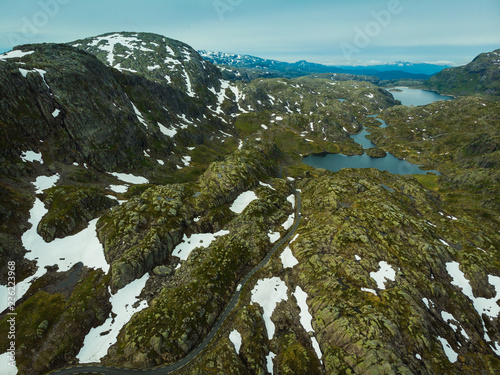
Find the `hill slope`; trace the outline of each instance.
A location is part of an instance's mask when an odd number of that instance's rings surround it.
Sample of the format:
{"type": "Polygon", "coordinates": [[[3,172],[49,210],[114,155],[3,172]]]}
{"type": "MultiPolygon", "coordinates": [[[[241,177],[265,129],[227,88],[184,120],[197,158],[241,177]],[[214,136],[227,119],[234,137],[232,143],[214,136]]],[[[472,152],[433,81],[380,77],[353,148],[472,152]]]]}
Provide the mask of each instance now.
{"type": "Polygon", "coordinates": [[[491,52],[480,54],[470,63],[462,67],[452,68],[446,69],[431,78],[426,82],[426,86],[430,89],[438,91],[445,94],[460,95],[482,94],[496,97],[500,96],[500,49],[491,52]]]}

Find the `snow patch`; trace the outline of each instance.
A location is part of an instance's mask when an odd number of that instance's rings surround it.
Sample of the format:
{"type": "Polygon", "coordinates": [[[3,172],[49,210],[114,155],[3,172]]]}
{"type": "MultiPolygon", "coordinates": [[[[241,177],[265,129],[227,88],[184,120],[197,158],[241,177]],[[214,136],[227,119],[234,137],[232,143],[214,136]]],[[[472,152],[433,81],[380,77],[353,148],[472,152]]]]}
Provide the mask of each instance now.
{"type": "Polygon", "coordinates": [[[148,307],[147,301],[141,301],[138,297],[145,286],[150,275],[145,274],[142,278],[134,281],[118,291],[115,295],[111,295],[110,301],[112,305],[112,313],[117,315],[107,319],[104,324],[91,330],[84,340],[84,345],[78,354],[77,357],[81,363],[87,363],[98,362],[106,355],[109,348],[117,341],[117,337],[120,331],[130,320],[134,314],[148,307]]]}
{"type": "Polygon", "coordinates": [[[37,153],[33,151],[28,151],[22,153],[21,157],[24,162],[32,162],[36,161],[42,164],[43,164],[42,154],[41,153],[37,153]]]}
{"type": "Polygon", "coordinates": [[[374,279],[377,283],[377,288],[381,290],[385,290],[385,281],[388,280],[395,281],[396,272],[395,271],[387,262],[383,261],[382,260],[379,264],[380,270],[376,272],[372,272],[370,273],[370,277],[374,279]]]}
{"type": "Polygon", "coordinates": [[[142,114],[137,108],[134,104],[134,103],[131,102],[132,105],[135,113],[139,121],[140,122],[144,125],[147,130],[148,126],[144,119],[143,115],[142,114]]]}
{"type": "MultiPolygon", "coordinates": [[[[59,267],[59,272],[66,272],[79,262],[90,268],[101,268],[106,274],[110,268],[105,259],[103,248],[97,237],[96,230],[97,219],[91,221],[86,229],[72,236],[68,236],[62,239],[58,238],[48,244],[37,232],[37,228],[39,223],[42,218],[48,211],[41,200],[36,198],[34,205],[30,211],[30,217],[28,221],[32,227],[24,233],[21,238],[23,245],[27,251],[25,258],[31,260],[36,260],[37,266],[37,272],[16,285],[16,300],[20,299],[28,290],[32,282],[46,273],[46,266],[51,266],[57,264],[59,267]]],[[[0,312],[7,308],[7,286],[0,286],[0,312]]]]}
{"type": "Polygon", "coordinates": [[[132,184],[144,184],[149,183],[149,180],[143,177],[132,175],[134,174],[129,174],[113,172],[110,174],[125,182],[132,184]]]}
{"type": "Polygon", "coordinates": [[[276,356],[277,355],[272,352],[270,352],[266,357],[267,365],[267,369],[270,374],[274,374],[274,365],[273,360],[276,356]]]}
{"type": "Polygon", "coordinates": [[[318,342],[316,338],[317,337],[312,337],[311,339],[313,347],[315,351],[318,358],[322,363],[322,356],[323,356],[318,342]]]}
{"type": "Polygon", "coordinates": [[[302,290],[298,285],[293,294],[295,296],[298,305],[300,309],[300,321],[306,332],[315,332],[312,326],[312,315],[310,314],[308,306],[306,302],[308,297],[307,293],[302,290]]]}
{"type": "Polygon", "coordinates": [[[268,234],[269,239],[270,237],[270,242],[273,243],[277,242],[280,238],[281,236],[279,232],[271,232],[271,230],[268,234]]]}
{"type": "Polygon", "coordinates": [[[111,190],[116,193],[126,193],[128,189],[128,186],[122,185],[110,185],[110,190],[111,190]]]}
{"type": "Polygon", "coordinates": [[[36,193],[38,194],[44,192],[42,191],[56,186],[57,181],[59,180],[60,176],[59,174],[56,174],[52,176],[39,176],[33,184],[37,189],[36,193]]]}
{"type": "Polygon", "coordinates": [[[263,316],[269,340],[272,340],[275,330],[275,326],[271,319],[274,310],[279,302],[287,300],[287,285],[278,277],[259,280],[251,292],[251,302],[259,304],[263,308],[264,312],[263,316]]]}
{"type": "Polygon", "coordinates": [[[280,258],[282,262],[284,268],[292,268],[299,263],[297,259],[294,256],[289,246],[287,246],[280,256],[280,258]]]}
{"type": "Polygon", "coordinates": [[[461,333],[463,337],[467,339],[468,340],[470,340],[469,336],[460,324],[454,317],[453,315],[445,311],[441,311],[441,316],[444,322],[448,324],[452,330],[453,329],[456,333],[461,333]]]}
{"type": "Polygon", "coordinates": [[[18,370],[16,365],[15,362],[12,362],[12,357],[10,353],[6,352],[6,353],[0,355],[0,365],[3,370],[2,369],[2,374],[5,375],[16,375],[18,374],[18,370]]]}
{"type": "Polygon", "coordinates": [[[24,52],[20,50],[13,50],[0,55],[0,61],[5,61],[5,59],[17,58],[21,58],[27,55],[33,54],[36,51],[30,51],[24,52]]]}
{"type": "Polygon", "coordinates": [[[162,124],[158,122],[158,125],[161,133],[169,137],[172,137],[176,135],[177,133],[177,129],[173,128],[168,128],[166,127],[162,124]]]}
{"type": "Polygon", "coordinates": [[[233,344],[238,355],[240,353],[240,349],[242,344],[242,337],[240,333],[236,330],[234,330],[230,333],[229,338],[230,340],[233,344]]]}
{"type": "Polygon", "coordinates": [[[277,190],[274,188],[269,184],[263,183],[259,181],[259,185],[262,186],[268,187],[269,188],[273,190],[277,190]]]}
{"type": "Polygon", "coordinates": [[[231,206],[230,209],[232,211],[239,214],[242,213],[245,208],[253,201],[258,199],[257,195],[252,191],[246,191],[238,196],[231,206]]]}
{"type": "Polygon", "coordinates": [[[452,284],[462,289],[462,291],[473,303],[476,310],[481,317],[484,314],[493,319],[497,317],[500,312],[500,306],[496,303],[500,298],[500,277],[488,275],[488,282],[495,287],[496,292],[496,296],[490,299],[488,299],[481,297],[476,298],[473,293],[472,288],[469,282],[465,277],[464,273],[459,268],[459,262],[450,262],[445,265],[449,274],[453,278],[452,284]]]}
{"type": "Polygon", "coordinates": [[[449,343],[446,339],[441,337],[437,337],[441,344],[446,355],[451,363],[455,363],[456,362],[458,358],[458,354],[454,351],[449,343]]]}
{"type": "Polygon", "coordinates": [[[292,213],[288,218],[282,225],[282,226],[285,230],[289,230],[292,227],[295,220],[295,213],[292,213]]]}
{"type": "Polygon", "coordinates": [[[217,237],[223,236],[229,234],[230,232],[226,230],[222,230],[215,233],[208,233],[194,234],[188,237],[184,234],[182,243],[178,244],[172,252],[172,255],[177,257],[184,261],[187,260],[192,251],[197,247],[201,247],[205,248],[211,245],[212,242],[216,240],[217,237]]]}

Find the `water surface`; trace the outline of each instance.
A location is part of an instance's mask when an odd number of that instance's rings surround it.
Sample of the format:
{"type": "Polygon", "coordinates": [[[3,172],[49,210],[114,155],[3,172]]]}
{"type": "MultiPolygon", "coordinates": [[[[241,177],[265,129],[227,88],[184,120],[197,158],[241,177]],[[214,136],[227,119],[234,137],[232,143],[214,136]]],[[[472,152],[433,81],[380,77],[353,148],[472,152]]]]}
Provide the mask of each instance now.
{"type": "Polygon", "coordinates": [[[389,90],[396,100],[401,101],[402,105],[411,106],[411,105],[416,106],[426,105],[436,101],[452,100],[454,97],[441,95],[435,92],[426,90],[418,89],[414,89],[406,87],[396,87],[395,91],[389,90]]]}
{"type": "MultiPolygon", "coordinates": [[[[333,154],[324,153],[306,156],[303,160],[304,164],[317,168],[321,168],[336,172],[344,168],[374,168],[383,171],[387,171],[393,174],[405,175],[410,174],[425,174],[430,173],[441,174],[437,171],[429,171],[420,169],[420,166],[398,158],[388,153],[384,158],[373,158],[365,154],[361,155],[349,156],[341,154],[333,154]]],[[[450,100],[454,97],[440,95],[434,92],[420,89],[412,89],[405,87],[397,87],[396,89],[401,91],[390,91],[396,99],[401,101],[403,105],[411,105],[416,106],[429,104],[436,101],[450,100]]],[[[376,147],[366,136],[370,134],[365,128],[360,132],[350,137],[365,149],[376,147]]],[[[366,117],[374,118],[381,123],[380,128],[388,127],[386,123],[375,115],[370,115],[366,117]]]]}

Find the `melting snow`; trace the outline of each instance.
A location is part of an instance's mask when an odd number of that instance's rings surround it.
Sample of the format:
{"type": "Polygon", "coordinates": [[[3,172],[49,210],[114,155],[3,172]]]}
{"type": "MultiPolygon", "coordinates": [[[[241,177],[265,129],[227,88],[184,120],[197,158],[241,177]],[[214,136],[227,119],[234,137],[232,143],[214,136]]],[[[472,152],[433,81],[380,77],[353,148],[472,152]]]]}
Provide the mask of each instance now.
{"type": "Polygon", "coordinates": [[[54,187],[59,179],[59,174],[56,174],[52,176],[39,176],[33,184],[34,184],[37,189],[36,193],[42,193],[44,189],[45,190],[54,187]]]}
{"type": "MultiPolygon", "coordinates": [[[[482,318],[483,314],[492,319],[497,318],[500,312],[500,307],[497,302],[500,298],[500,277],[489,275],[488,278],[489,283],[495,287],[496,292],[496,296],[490,299],[488,299],[481,297],[476,298],[473,293],[472,288],[469,282],[465,277],[464,273],[459,268],[459,262],[450,262],[446,264],[446,266],[448,272],[453,279],[452,284],[462,289],[463,294],[467,296],[473,303],[475,309],[482,318]]],[[[491,342],[484,321],[483,322],[483,326],[485,334],[484,339],[490,343],[491,348],[495,351],[499,348],[498,343],[491,342]]]]}
{"type": "Polygon", "coordinates": [[[490,299],[480,297],[476,298],[473,294],[472,288],[469,282],[465,277],[464,273],[459,268],[459,262],[450,262],[446,264],[446,266],[448,272],[453,279],[452,284],[459,287],[465,295],[471,299],[477,312],[481,316],[484,314],[493,319],[497,317],[500,312],[500,306],[496,303],[500,298],[500,277],[492,276],[488,276],[489,283],[495,287],[496,292],[496,296],[490,299]]]}
{"type": "Polygon", "coordinates": [[[308,297],[307,293],[302,290],[298,285],[295,291],[293,294],[297,301],[298,305],[300,309],[300,321],[306,332],[315,332],[312,326],[312,315],[310,314],[308,306],[306,302],[308,297]]]}
{"type": "Polygon", "coordinates": [[[315,351],[318,358],[322,363],[322,353],[318,342],[316,338],[314,337],[311,338],[311,339],[313,347],[315,351]]]}
{"type": "Polygon", "coordinates": [[[36,161],[42,164],[43,164],[42,154],[41,153],[37,153],[33,151],[28,151],[22,153],[21,157],[24,162],[32,162],[36,161]]]}
{"type": "Polygon", "coordinates": [[[143,177],[132,175],[134,174],[129,174],[113,172],[110,174],[125,182],[132,184],[144,184],[149,183],[149,180],[143,177]]]}
{"type": "Polygon", "coordinates": [[[30,70],[26,70],[26,69],[19,68],[19,70],[23,77],[26,78],[28,74],[28,73],[32,72],[30,70]]]}
{"type": "Polygon", "coordinates": [[[274,310],[279,302],[287,300],[287,285],[278,277],[275,277],[266,279],[259,280],[251,292],[251,301],[258,304],[263,307],[264,312],[263,316],[269,340],[272,340],[275,330],[275,326],[271,319],[274,310]]]}
{"type": "Polygon", "coordinates": [[[234,330],[230,333],[229,338],[230,340],[233,344],[237,353],[239,354],[242,343],[242,337],[240,333],[236,330],[234,330]]]}
{"type": "Polygon", "coordinates": [[[168,128],[158,122],[158,125],[161,133],[169,137],[172,137],[176,135],[177,133],[177,129],[173,128],[168,128]]]}
{"type": "Polygon", "coordinates": [[[116,193],[123,193],[127,192],[128,188],[128,186],[122,185],[110,185],[110,190],[114,191],[116,193]]]}
{"type": "Polygon", "coordinates": [[[53,113],[52,112],[52,116],[55,118],[59,116],[57,115],[59,115],[61,111],[59,109],[55,109],[53,113]]]}
{"type": "Polygon", "coordinates": [[[92,329],[85,338],[84,345],[77,356],[81,364],[86,363],[99,362],[101,358],[105,356],[109,348],[117,341],[117,337],[120,331],[130,320],[134,314],[148,307],[147,301],[140,301],[138,297],[149,278],[149,274],[145,274],[142,278],[134,281],[118,291],[115,295],[111,295],[110,301],[112,305],[112,312],[117,316],[108,318],[103,325],[92,329]],[[133,307],[139,301],[141,302],[135,307],[133,307]]]}
{"type": "Polygon", "coordinates": [[[453,315],[445,311],[442,311],[441,314],[443,321],[447,323],[456,333],[460,333],[468,340],[470,340],[469,336],[454,317],[453,315]]]}
{"type": "Polygon", "coordinates": [[[292,268],[299,263],[297,259],[294,256],[289,246],[287,246],[280,256],[280,258],[282,262],[284,268],[292,268]]]}
{"type": "MultiPolygon", "coordinates": [[[[35,274],[17,284],[16,291],[16,300],[20,299],[28,290],[32,281],[40,277],[46,273],[45,266],[59,265],[59,272],[66,272],[79,262],[91,268],[101,268],[106,274],[110,268],[105,259],[103,249],[98,239],[96,233],[96,227],[97,219],[91,221],[86,229],[72,236],[68,236],[62,239],[58,238],[49,243],[45,242],[41,236],[37,233],[37,228],[38,224],[42,218],[48,211],[41,200],[37,198],[32,209],[30,211],[30,216],[29,223],[33,226],[22,235],[22,241],[23,245],[27,250],[26,259],[37,261],[37,270],[35,274]]],[[[7,286],[0,286],[0,311],[3,311],[7,306],[7,286]]]]}
{"type": "Polygon", "coordinates": [[[296,195],[292,194],[291,195],[287,197],[287,201],[291,203],[292,204],[292,208],[295,209],[295,196],[296,195]]]}
{"type": "Polygon", "coordinates": [[[295,220],[295,213],[292,213],[285,222],[285,223],[282,224],[283,228],[286,230],[290,229],[292,227],[295,220]]]}
{"type": "Polygon", "coordinates": [[[388,280],[395,281],[396,272],[394,270],[387,262],[383,261],[382,260],[379,264],[380,270],[376,272],[372,272],[370,273],[370,277],[374,279],[377,283],[377,288],[383,290],[385,289],[385,281],[388,280]]]}
{"type": "Polygon", "coordinates": [[[226,230],[222,230],[213,234],[209,233],[194,234],[189,237],[187,237],[184,233],[183,240],[180,244],[176,246],[172,253],[172,255],[177,257],[184,261],[187,260],[190,254],[195,248],[200,247],[206,248],[206,247],[210,246],[213,241],[218,237],[226,235],[230,233],[230,232],[226,230]]]}
{"type": "Polygon", "coordinates": [[[273,190],[277,190],[275,189],[269,184],[263,183],[259,181],[259,185],[262,186],[268,187],[269,188],[273,190]]]}
{"type": "MultiPolygon", "coordinates": [[[[141,43],[142,41],[136,37],[127,37],[120,34],[114,34],[108,36],[98,37],[94,39],[90,46],[98,46],[100,50],[107,52],[107,58],[109,66],[113,66],[114,62],[114,51],[115,45],[120,44],[126,48],[133,50],[139,48],[136,43],[141,43]],[[100,43],[104,41],[106,43],[100,43]]],[[[146,51],[153,51],[144,48],[140,48],[141,50],[146,51]]]]}
{"type": "Polygon", "coordinates": [[[186,83],[186,87],[188,96],[193,97],[197,96],[193,90],[192,84],[189,76],[185,70],[183,70],[183,73],[185,77],[186,83]]]}
{"type": "Polygon", "coordinates": [[[185,156],[181,157],[181,159],[183,163],[186,167],[190,166],[190,163],[192,159],[191,160],[191,156],[185,156]]]}
{"type": "Polygon", "coordinates": [[[274,243],[279,240],[281,236],[279,232],[269,232],[268,235],[269,238],[271,243],[274,243]]]}
{"type": "Polygon", "coordinates": [[[230,210],[236,213],[242,213],[245,208],[253,201],[258,199],[257,195],[252,191],[246,191],[238,196],[231,206],[230,210]]]}
{"type": "Polygon", "coordinates": [[[148,126],[147,123],[146,123],[142,114],[137,108],[134,104],[134,103],[131,102],[132,105],[135,113],[138,119],[146,128],[147,130],[148,126]]]}
{"type": "Polygon", "coordinates": [[[29,55],[35,52],[36,51],[31,51],[25,52],[18,50],[13,50],[0,55],[0,61],[5,61],[5,59],[16,58],[21,58],[27,55],[29,55]]]}
{"type": "Polygon", "coordinates": [[[453,350],[451,346],[447,340],[441,337],[437,337],[441,344],[446,355],[451,363],[455,363],[456,362],[458,358],[458,354],[453,350]]]}
{"type": "Polygon", "coordinates": [[[0,355],[0,367],[1,365],[3,375],[17,375],[18,372],[17,367],[15,364],[11,365],[11,354],[6,352],[6,353],[0,355]]]}
{"type": "Polygon", "coordinates": [[[274,365],[273,360],[276,356],[277,355],[272,352],[270,352],[268,356],[266,356],[267,365],[267,369],[270,374],[274,374],[274,365]]]}
{"type": "Polygon", "coordinates": [[[431,305],[430,306],[430,302],[427,298],[423,298],[422,300],[424,304],[425,304],[428,309],[429,309],[431,305]]]}

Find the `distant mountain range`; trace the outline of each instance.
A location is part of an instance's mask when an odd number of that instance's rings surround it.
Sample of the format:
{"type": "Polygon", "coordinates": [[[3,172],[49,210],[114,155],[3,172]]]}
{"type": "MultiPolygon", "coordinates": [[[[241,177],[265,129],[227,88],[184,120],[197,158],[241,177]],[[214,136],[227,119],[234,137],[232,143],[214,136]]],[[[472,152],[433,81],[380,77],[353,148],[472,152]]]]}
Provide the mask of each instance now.
{"type": "Polygon", "coordinates": [[[382,80],[405,79],[427,79],[445,69],[451,67],[448,65],[439,65],[423,63],[415,63],[398,61],[394,63],[369,66],[331,66],[308,62],[303,60],[292,63],[260,58],[254,56],[199,50],[200,55],[204,58],[217,65],[224,65],[239,69],[249,69],[258,71],[265,76],[278,76],[289,78],[320,73],[338,73],[375,76],[382,80]]]}

